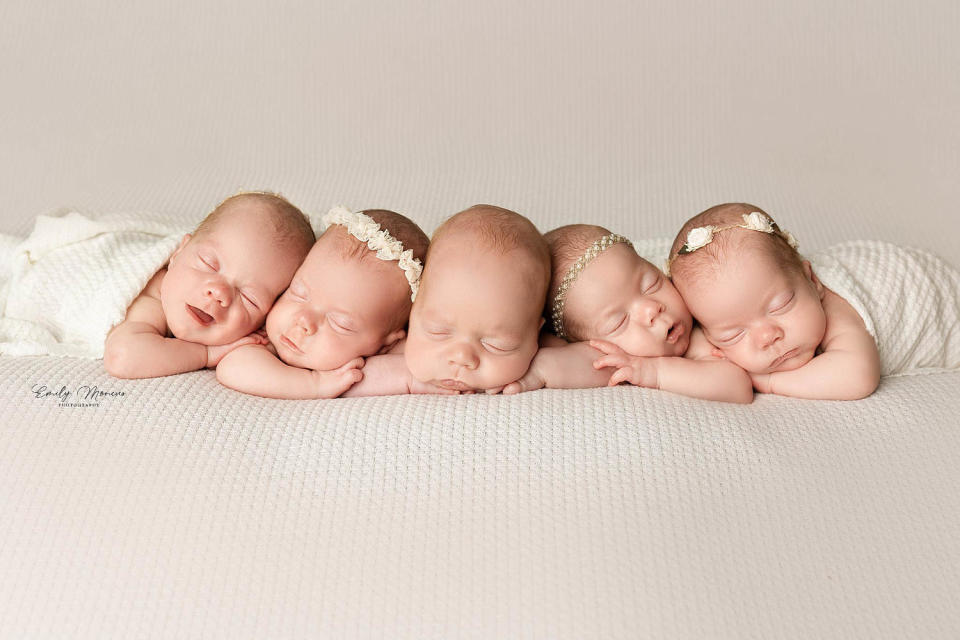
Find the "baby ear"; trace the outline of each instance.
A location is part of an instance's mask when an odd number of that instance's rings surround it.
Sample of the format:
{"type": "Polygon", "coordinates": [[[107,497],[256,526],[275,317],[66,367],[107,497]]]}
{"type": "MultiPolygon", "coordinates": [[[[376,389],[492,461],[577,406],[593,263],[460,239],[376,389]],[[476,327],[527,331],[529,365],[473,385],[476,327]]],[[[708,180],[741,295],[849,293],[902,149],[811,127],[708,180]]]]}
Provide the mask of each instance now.
{"type": "Polygon", "coordinates": [[[189,242],[193,236],[187,232],[184,236],[179,244],[170,257],[171,262],[183,249],[189,242]]]}
{"type": "Polygon", "coordinates": [[[821,300],[824,298],[824,288],[821,282],[812,269],[811,263],[806,259],[802,263],[805,275],[813,284],[821,300]]]}
{"type": "Polygon", "coordinates": [[[387,336],[384,340],[384,344],[378,352],[380,354],[386,354],[401,340],[405,337],[406,333],[404,329],[399,329],[387,335],[387,336]]]}

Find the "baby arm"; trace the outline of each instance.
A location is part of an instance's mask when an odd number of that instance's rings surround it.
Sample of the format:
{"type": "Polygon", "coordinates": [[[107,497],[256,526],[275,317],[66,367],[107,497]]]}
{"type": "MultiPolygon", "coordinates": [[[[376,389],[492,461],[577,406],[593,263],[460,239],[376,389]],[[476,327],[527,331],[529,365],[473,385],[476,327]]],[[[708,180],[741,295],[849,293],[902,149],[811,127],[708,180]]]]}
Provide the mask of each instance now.
{"type": "Polygon", "coordinates": [[[165,376],[215,366],[222,356],[239,345],[259,343],[263,338],[255,334],[244,337],[230,344],[211,347],[174,338],[165,337],[167,327],[159,298],[159,284],[164,272],[160,271],[153,277],[144,290],[131,304],[127,311],[125,319],[111,330],[106,339],[104,347],[104,367],[110,375],[120,378],[145,378],[165,376]]]}
{"type": "Polygon", "coordinates": [[[590,344],[608,354],[596,361],[595,367],[617,367],[609,381],[611,386],[625,381],[635,385],[663,390],[701,399],[738,403],[752,403],[754,394],[750,378],[746,371],[728,361],[711,356],[705,339],[699,329],[695,329],[691,337],[691,344],[684,356],[639,357],[628,354],[612,343],[594,339],[590,344]]]}
{"type": "Polygon", "coordinates": [[[431,393],[446,395],[457,395],[456,391],[434,386],[428,383],[421,382],[413,377],[406,364],[405,356],[401,353],[393,351],[387,354],[371,356],[365,362],[363,379],[343,393],[342,397],[358,397],[431,393]]]}
{"type": "Polygon", "coordinates": [[[225,386],[244,393],[272,398],[291,399],[310,399],[336,397],[365,376],[360,368],[364,366],[363,358],[357,358],[334,370],[328,371],[317,371],[290,366],[283,362],[264,345],[246,345],[233,350],[223,358],[217,366],[216,372],[218,381],[225,386]]]}
{"type": "Polygon", "coordinates": [[[822,353],[817,355],[804,365],[794,370],[752,375],[754,386],[759,392],[814,399],[853,400],[867,397],[878,387],[880,376],[880,361],[876,344],[859,315],[848,303],[835,293],[827,291],[823,304],[827,320],[827,330],[821,347],[822,353]]]}
{"type": "Polygon", "coordinates": [[[507,395],[544,388],[591,388],[607,386],[612,370],[594,368],[593,363],[602,354],[585,342],[564,344],[558,346],[541,347],[536,354],[526,374],[520,379],[505,386],[502,392],[507,395]]]}

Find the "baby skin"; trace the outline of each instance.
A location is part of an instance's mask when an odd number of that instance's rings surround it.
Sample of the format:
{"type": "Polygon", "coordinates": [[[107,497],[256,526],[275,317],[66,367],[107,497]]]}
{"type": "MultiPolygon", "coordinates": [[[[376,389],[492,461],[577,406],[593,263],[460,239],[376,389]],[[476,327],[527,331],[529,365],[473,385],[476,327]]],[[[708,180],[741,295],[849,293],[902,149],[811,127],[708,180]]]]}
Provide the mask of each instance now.
{"type": "Polygon", "coordinates": [[[557,294],[571,266],[599,239],[612,236],[606,228],[589,225],[567,225],[546,234],[554,261],[551,304],[547,311],[554,320],[554,330],[574,343],[568,344],[556,338],[547,338],[528,372],[519,380],[503,389],[508,394],[542,388],[581,388],[628,383],[639,386],[670,391],[688,396],[729,402],[750,403],[754,393],[748,375],[739,367],[714,355],[701,330],[694,327],[690,312],[670,280],[656,267],[638,255],[630,244],[618,239],[588,261],[569,285],[560,309],[556,303],[557,294]]]}
{"type": "MultiPolygon", "coordinates": [[[[402,364],[394,358],[392,377],[402,389],[406,377],[449,393],[497,392],[526,371],[538,348],[538,333],[542,324],[541,311],[549,282],[549,252],[543,237],[528,219],[512,211],[488,205],[477,205],[455,215],[442,224],[434,234],[424,270],[421,289],[413,305],[402,364]]],[[[360,383],[346,394],[367,394],[360,383]]]]}
{"type": "MultiPolygon", "coordinates": [[[[352,234],[345,224],[333,222],[318,239],[292,278],[289,286],[266,317],[266,344],[249,344],[234,349],[217,365],[217,378],[224,385],[239,391],[264,397],[298,399],[337,397],[364,378],[368,396],[389,394],[392,388],[384,385],[380,364],[371,367],[369,377],[365,372],[365,357],[401,349],[411,305],[412,292],[419,284],[419,265],[413,273],[413,289],[399,259],[385,259],[352,234]]],[[[342,215],[361,225],[377,225],[411,253],[402,260],[405,266],[412,260],[423,261],[429,240],[416,224],[400,214],[383,210],[372,210],[354,214],[341,208],[342,215]]],[[[414,385],[402,392],[421,390],[414,385]]]]}
{"type": "Polygon", "coordinates": [[[671,271],[677,287],[702,327],[713,353],[747,370],[757,391],[806,398],[843,400],[865,398],[877,388],[880,376],[880,361],[876,344],[858,313],[847,301],[820,283],[810,264],[797,253],[792,236],[782,231],[761,209],[749,204],[734,203],[715,206],[687,221],[675,241],[671,253],[671,271]],[[695,230],[709,225],[714,227],[710,242],[703,243],[708,234],[695,230]]]}
{"type": "Polygon", "coordinates": [[[314,235],[306,218],[297,208],[279,196],[263,193],[245,193],[226,199],[203,221],[193,234],[186,234],[166,265],[156,273],[129,306],[125,319],[111,330],[105,341],[104,364],[109,374],[121,378],[143,378],[164,376],[216,366],[225,355],[238,346],[263,342],[265,338],[255,333],[314,241],[314,235]]]}

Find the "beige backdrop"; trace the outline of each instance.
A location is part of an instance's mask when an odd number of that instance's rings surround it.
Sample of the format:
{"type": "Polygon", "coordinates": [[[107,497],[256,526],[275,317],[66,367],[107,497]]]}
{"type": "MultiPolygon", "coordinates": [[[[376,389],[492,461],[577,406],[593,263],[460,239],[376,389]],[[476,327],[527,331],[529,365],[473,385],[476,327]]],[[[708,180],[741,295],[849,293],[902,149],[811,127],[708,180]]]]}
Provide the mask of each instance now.
{"type": "Polygon", "coordinates": [[[959,5],[942,0],[909,7],[893,0],[830,2],[540,2],[259,2],[57,3],[46,7],[7,0],[0,8],[0,232],[24,234],[36,213],[67,204],[94,210],[140,208],[198,216],[238,188],[278,189],[309,210],[324,210],[332,204],[391,207],[414,216],[429,231],[444,217],[474,202],[492,202],[522,211],[543,227],[592,219],[630,235],[670,236],[684,218],[719,201],[746,200],[761,205],[793,229],[808,250],[848,238],[877,237],[923,246],[960,264],[957,245],[960,154],[959,5]]]}

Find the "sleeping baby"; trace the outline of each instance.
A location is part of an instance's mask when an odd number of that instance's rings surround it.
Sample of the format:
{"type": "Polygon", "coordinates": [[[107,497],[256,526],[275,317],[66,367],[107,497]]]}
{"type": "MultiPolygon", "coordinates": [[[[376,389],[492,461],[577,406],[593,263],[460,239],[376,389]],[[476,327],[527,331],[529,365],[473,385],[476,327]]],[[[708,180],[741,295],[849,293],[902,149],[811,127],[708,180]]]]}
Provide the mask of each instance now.
{"type": "Polygon", "coordinates": [[[141,378],[162,376],[216,366],[222,357],[239,346],[263,341],[256,331],[313,243],[314,235],[309,223],[300,210],[280,196],[266,193],[243,193],[227,199],[209,214],[193,233],[184,236],[164,267],[157,271],[127,309],[126,317],[109,332],[104,345],[104,366],[111,375],[123,378],[141,378]]]}
{"type": "Polygon", "coordinates": [[[750,403],[754,397],[750,379],[740,367],[714,356],[700,329],[694,327],[690,312],[670,280],[655,266],[637,254],[629,240],[599,226],[576,224],[562,227],[547,233],[553,265],[550,303],[547,309],[555,335],[573,343],[568,345],[562,340],[546,339],[528,372],[519,380],[503,389],[506,394],[542,388],[587,388],[628,382],[634,385],[671,391],[689,396],[731,402],[750,403]]]}
{"type": "MultiPolygon", "coordinates": [[[[421,229],[407,217],[387,210],[371,210],[355,213],[338,206],[324,216],[325,229],[293,276],[289,286],[266,317],[266,344],[251,344],[238,347],[225,356],[217,368],[217,378],[224,385],[246,393],[275,398],[333,398],[364,378],[364,357],[397,349],[402,343],[412,302],[417,297],[422,267],[429,241],[421,229]]],[[[375,375],[365,386],[371,395],[386,394],[375,375]]],[[[403,392],[421,390],[414,385],[403,392]]]]}
{"type": "Polygon", "coordinates": [[[523,375],[537,351],[539,330],[543,323],[541,314],[550,278],[549,250],[542,236],[528,219],[512,211],[489,205],[476,205],[449,218],[434,232],[426,261],[420,291],[413,305],[403,357],[394,354],[370,358],[365,367],[365,379],[347,392],[346,396],[385,393],[405,393],[411,386],[411,381],[451,393],[494,392],[523,375]]]}
{"type": "Polygon", "coordinates": [[[847,242],[805,258],[797,252],[795,238],[780,228],[766,213],[751,204],[733,203],[716,206],[691,218],[682,228],[673,245],[669,264],[673,279],[716,354],[748,370],[757,391],[807,398],[856,399],[872,394],[881,376],[932,369],[960,367],[960,274],[938,258],[923,252],[874,241],[847,242]]]}

